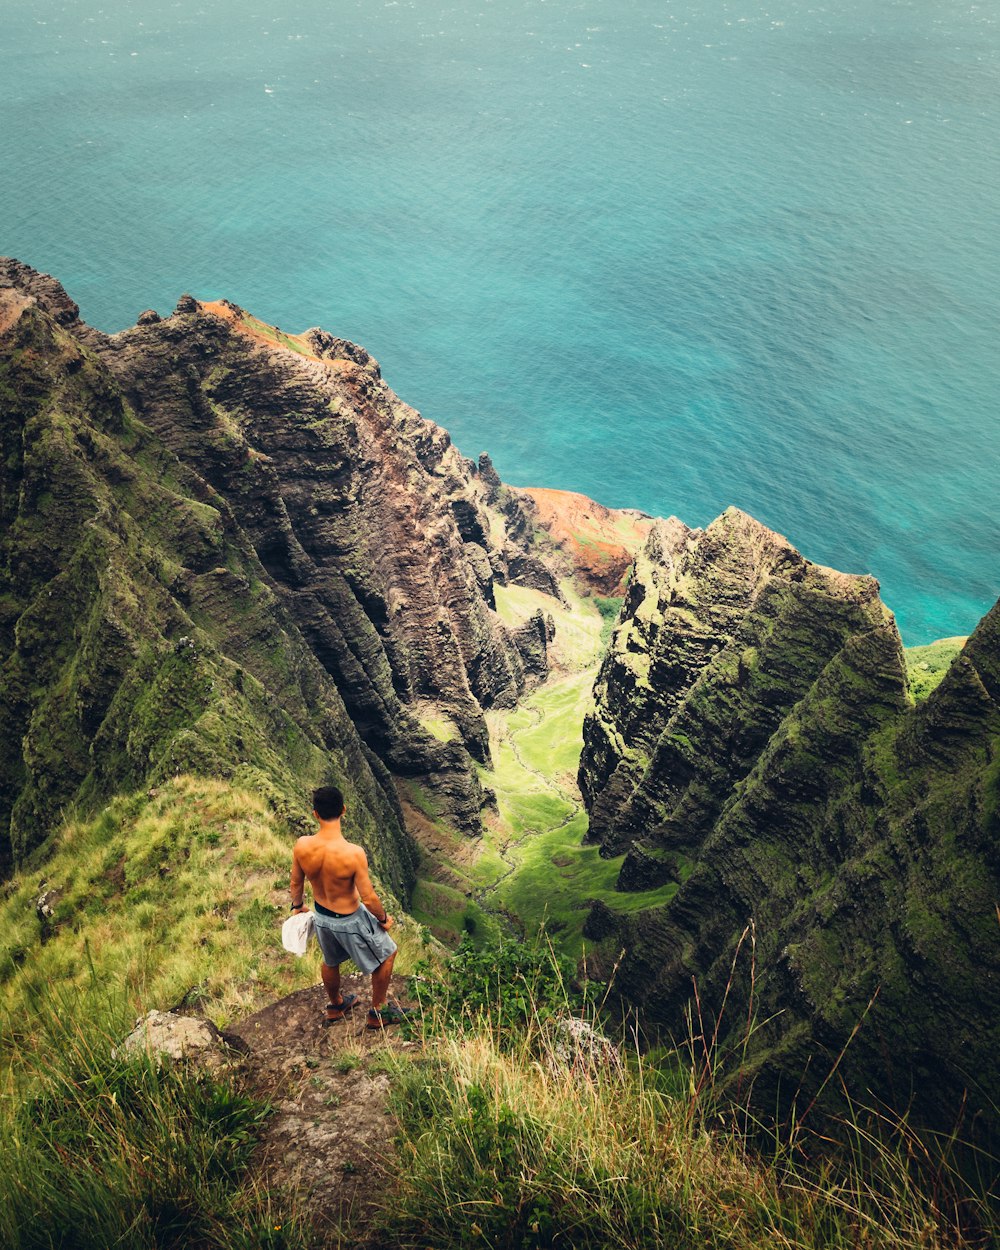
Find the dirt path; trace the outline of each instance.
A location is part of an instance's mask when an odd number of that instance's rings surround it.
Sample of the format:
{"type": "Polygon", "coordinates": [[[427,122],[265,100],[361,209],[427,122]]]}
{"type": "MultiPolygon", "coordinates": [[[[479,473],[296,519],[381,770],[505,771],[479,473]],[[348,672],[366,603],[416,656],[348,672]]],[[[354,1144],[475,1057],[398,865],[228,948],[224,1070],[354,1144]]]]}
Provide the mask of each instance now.
{"type": "MultiPolygon", "coordinates": [[[[249,1048],[241,1064],[254,1090],[268,1099],[276,1111],[268,1123],[258,1159],[261,1182],[268,1189],[293,1195],[297,1211],[311,1211],[331,1246],[363,1244],[356,1239],[372,1219],[391,1170],[394,1123],[386,1108],[390,1085],[387,1069],[390,1053],[416,1050],[419,1044],[402,1038],[400,1025],[369,1033],[364,1027],[370,996],[368,977],[344,976],[342,992],[358,994],[358,1004],[344,1020],[325,1028],[323,1014],[327,996],[321,985],[297,992],[269,1006],[228,1030],[249,1048]],[[339,1225],[349,1218],[354,1240],[340,1241],[339,1225]]],[[[393,978],[389,997],[404,1006],[412,1005],[406,978],[393,978]]]]}

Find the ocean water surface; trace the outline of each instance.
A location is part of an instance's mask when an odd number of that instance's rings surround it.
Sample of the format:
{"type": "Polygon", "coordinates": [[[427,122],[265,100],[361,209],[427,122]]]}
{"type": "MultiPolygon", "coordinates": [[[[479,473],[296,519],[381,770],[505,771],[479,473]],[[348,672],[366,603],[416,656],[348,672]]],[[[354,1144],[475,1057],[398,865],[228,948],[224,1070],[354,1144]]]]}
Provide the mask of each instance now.
{"type": "Polygon", "coordinates": [[[812,560],[875,574],[909,644],[969,631],[1000,593],[1000,1],[806,0],[284,0],[4,0],[0,21],[0,250],[57,275],[91,323],[113,332],[149,306],[168,313],[181,293],[230,298],[289,331],[316,324],[366,345],[402,398],[445,427],[468,456],[487,448],[506,481],[560,487],[700,525],[734,503],[785,534],[812,560]]]}

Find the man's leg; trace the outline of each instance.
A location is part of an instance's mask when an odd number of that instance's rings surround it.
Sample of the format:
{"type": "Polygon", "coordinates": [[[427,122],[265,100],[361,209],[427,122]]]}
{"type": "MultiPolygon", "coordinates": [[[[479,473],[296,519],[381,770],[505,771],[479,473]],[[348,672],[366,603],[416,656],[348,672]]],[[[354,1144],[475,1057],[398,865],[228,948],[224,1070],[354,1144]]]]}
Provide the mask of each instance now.
{"type": "Polygon", "coordinates": [[[384,1006],[386,999],[396,952],[394,950],[373,973],[371,978],[372,1000],[372,1009],[377,1012],[384,1006]]]}
{"type": "Polygon", "coordinates": [[[341,999],[340,988],[340,965],[330,966],[323,962],[321,966],[321,975],[323,984],[327,992],[331,1006],[340,1004],[341,999]]]}
{"type": "Polygon", "coordinates": [[[352,1009],[357,999],[355,994],[342,995],[340,988],[341,982],[339,965],[328,965],[324,960],[321,964],[321,975],[324,986],[327,992],[329,1001],[325,1013],[325,1024],[329,1025],[343,1020],[346,1013],[352,1009]]]}

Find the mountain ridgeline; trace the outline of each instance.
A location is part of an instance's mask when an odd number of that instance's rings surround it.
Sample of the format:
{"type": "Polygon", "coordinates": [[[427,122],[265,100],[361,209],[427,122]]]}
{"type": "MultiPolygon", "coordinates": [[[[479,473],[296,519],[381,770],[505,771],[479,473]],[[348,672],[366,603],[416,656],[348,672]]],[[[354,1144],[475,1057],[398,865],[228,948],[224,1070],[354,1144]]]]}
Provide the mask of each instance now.
{"type": "MultiPolygon", "coordinates": [[[[573,562],[603,596],[618,591],[622,550],[575,528],[572,542],[542,523],[551,500],[503,485],[485,456],[476,465],[390,391],[366,351],[318,329],[291,336],[229,303],[182,298],[171,316],[141,313],[137,326],[110,337],[86,326],[59,283],[13,260],[0,264],[0,868],[39,864],[66,814],[187,772],[255,789],[296,829],[307,787],[328,780],[346,788],[352,829],[374,854],[382,881],[405,906],[413,887],[418,853],[406,825],[413,810],[474,838],[493,799],[480,778],[492,759],[486,712],[514,706],[550,672],[553,622],[540,609],[508,625],[497,611],[501,590],[569,605],[559,584],[573,562]]],[[[874,579],[821,569],[753,519],[732,508],[701,532],[676,521],[629,517],[630,543],[649,532],[625,579],[624,597],[584,727],[579,786],[601,854],[621,857],[622,908],[596,902],[586,922],[591,967],[621,959],[614,990],[666,1032],[682,1035],[694,981],[705,1021],[772,1111],[801,1088],[809,1097],[831,1073],[936,1125],[952,1125],[960,1108],[993,1123],[1000,1080],[998,777],[1000,770],[1000,606],[985,618],[929,697],[914,705],[900,638],[874,579]]]]}
{"type": "Polygon", "coordinates": [[[619,993],[675,1032],[696,982],[704,1020],[721,1019],[719,1042],[744,1056],[743,1081],[753,1075],[759,1104],[773,1109],[802,1089],[810,1096],[835,1068],[855,1095],[874,1095],[926,1122],[953,1127],[962,1111],[995,1123],[1000,1077],[1000,857],[997,808],[1000,788],[1000,604],[983,620],[934,692],[916,707],[909,697],[903,648],[874,581],[818,568],[751,518],[732,508],[702,533],[673,521],[658,523],[639,558],[596,686],[596,708],[587,721],[579,781],[590,813],[590,835],[608,855],[627,851],[618,884],[625,891],[676,882],[676,893],[668,904],[626,917],[595,905],[584,930],[611,955],[626,952],[616,978],[619,993]]]}
{"type": "Polygon", "coordinates": [[[58,824],[62,810],[185,771],[206,772],[259,786],[292,811],[301,805],[304,779],[338,781],[348,789],[354,829],[377,851],[382,873],[404,900],[412,883],[412,851],[393,778],[414,783],[455,827],[474,832],[485,800],[473,763],[489,759],[484,707],[509,704],[546,672],[547,623],[540,617],[509,631],[493,610],[493,581],[519,578],[552,587],[552,576],[531,551],[532,524],[519,497],[456,452],[446,434],[395,398],[365,351],[318,331],[293,340],[226,304],[209,310],[186,296],[167,320],[147,312],[134,329],[109,338],[80,323],[77,309],[55,281],[13,261],[0,262],[2,439],[0,586],[1,825],[7,863],[22,861],[58,824]],[[449,741],[440,741],[420,723],[425,704],[454,728],[449,741]]]}

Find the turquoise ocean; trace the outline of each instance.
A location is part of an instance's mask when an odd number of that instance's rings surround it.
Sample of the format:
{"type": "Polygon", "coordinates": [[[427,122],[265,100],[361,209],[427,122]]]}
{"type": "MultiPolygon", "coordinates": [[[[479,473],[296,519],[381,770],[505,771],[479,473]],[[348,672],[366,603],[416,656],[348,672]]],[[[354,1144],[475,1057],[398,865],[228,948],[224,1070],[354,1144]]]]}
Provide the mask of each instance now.
{"type": "Polygon", "coordinates": [[[733,503],[784,534],[812,560],[877,576],[908,644],[969,631],[1000,591],[1000,0],[468,0],[271,0],[2,0],[0,14],[0,250],[60,277],[90,323],[114,332],[149,306],[168,313],[181,293],[230,298],[289,331],[317,324],[368,347],[401,397],[447,429],[467,456],[488,449],[506,481],[564,488],[701,526],[733,503]]]}

